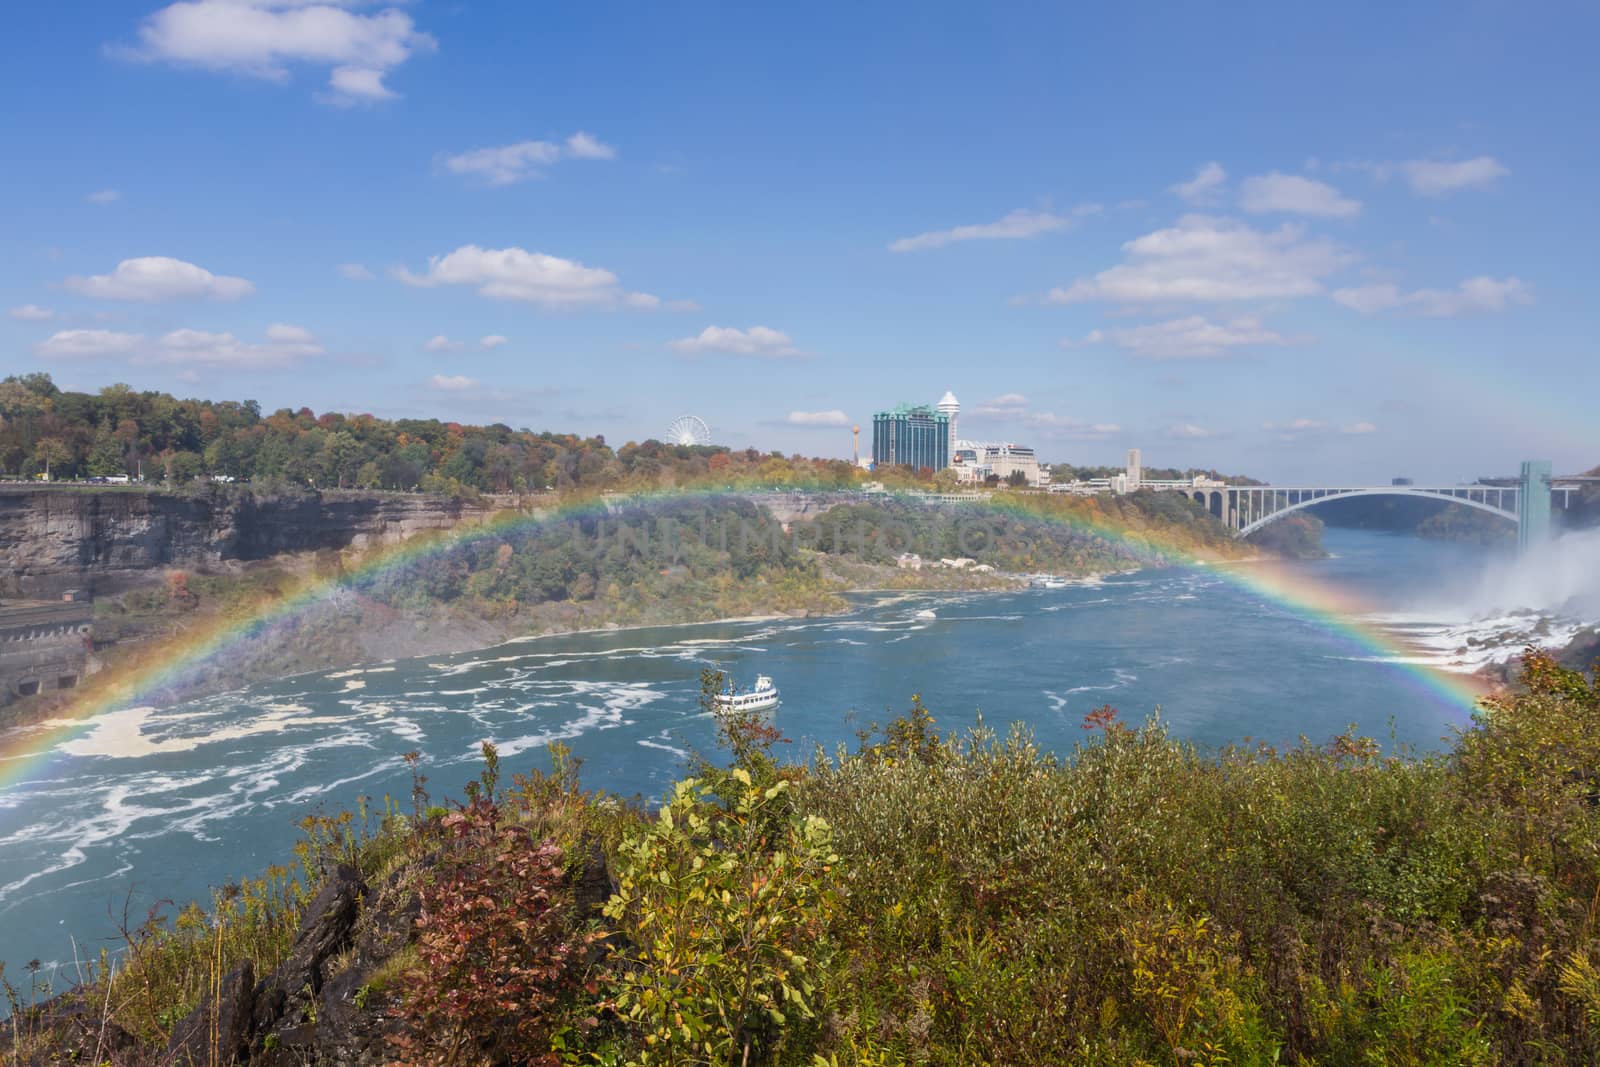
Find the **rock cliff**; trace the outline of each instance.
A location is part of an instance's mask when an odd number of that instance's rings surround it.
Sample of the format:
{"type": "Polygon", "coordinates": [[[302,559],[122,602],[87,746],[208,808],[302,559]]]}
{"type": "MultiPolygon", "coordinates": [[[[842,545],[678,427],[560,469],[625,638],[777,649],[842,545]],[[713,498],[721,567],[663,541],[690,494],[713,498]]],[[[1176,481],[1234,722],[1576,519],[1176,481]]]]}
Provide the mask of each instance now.
{"type": "Polygon", "coordinates": [[[268,558],[282,553],[365,547],[398,542],[423,531],[451,528],[461,522],[487,517],[492,508],[447,498],[405,494],[346,492],[263,494],[237,487],[200,494],[33,486],[0,486],[0,596],[54,597],[71,588],[95,597],[113,594],[148,579],[150,571],[167,567],[203,568],[268,558]]]}

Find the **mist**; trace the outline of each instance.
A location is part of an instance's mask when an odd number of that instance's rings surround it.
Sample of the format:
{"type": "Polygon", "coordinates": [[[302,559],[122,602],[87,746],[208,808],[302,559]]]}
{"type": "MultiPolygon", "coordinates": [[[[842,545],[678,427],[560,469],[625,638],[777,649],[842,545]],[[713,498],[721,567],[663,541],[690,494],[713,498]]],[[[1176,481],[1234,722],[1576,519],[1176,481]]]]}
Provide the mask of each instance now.
{"type": "Polygon", "coordinates": [[[1470,590],[1463,607],[1470,618],[1528,612],[1594,621],[1600,614],[1600,528],[1566,532],[1535,552],[1496,559],[1482,574],[1475,588],[1470,590]]]}

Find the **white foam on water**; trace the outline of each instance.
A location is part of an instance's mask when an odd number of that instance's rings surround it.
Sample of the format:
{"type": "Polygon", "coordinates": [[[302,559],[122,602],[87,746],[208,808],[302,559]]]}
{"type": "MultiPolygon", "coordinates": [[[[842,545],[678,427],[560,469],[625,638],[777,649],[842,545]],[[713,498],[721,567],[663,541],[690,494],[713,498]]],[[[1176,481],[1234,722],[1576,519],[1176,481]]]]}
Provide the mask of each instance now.
{"type": "Polygon", "coordinates": [[[57,860],[14,881],[0,885],[0,902],[17,893],[36,880],[76,867],[86,860],[86,855],[80,848],[70,847],[62,853],[57,860]]]}
{"type": "Polygon", "coordinates": [[[398,717],[386,720],[385,727],[394,736],[416,743],[422,743],[426,738],[425,731],[412,719],[398,717]]]}
{"type": "Polygon", "coordinates": [[[341,788],[381,774],[390,773],[395,769],[385,761],[360,773],[328,781],[322,781],[296,790],[283,797],[281,802],[293,805],[303,804],[313,799],[332,793],[341,788]]]}
{"type": "Polygon", "coordinates": [[[315,725],[342,722],[338,717],[297,717],[289,711],[276,711],[199,735],[153,738],[146,730],[146,726],[160,727],[168,722],[201,717],[204,713],[176,714],[154,722],[157,712],[153,707],[141,706],[102,714],[93,720],[89,733],[60,743],[56,748],[65,754],[81,757],[132,758],[191,751],[202,745],[239,739],[261,734],[282,732],[292,725],[315,725]]]}
{"type": "Polygon", "coordinates": [[[370,674],[390,673],[398,669],[393,666],[376,666],[374,667],[361,667],[346,669],[327,673],[322,676],[332,680],[345,679],[370,674]]]}
{"type": "MultiPolygon", "coordinates": [[[[570,740],[592,731],[614,728],[627,723],[625,713],[645,706],[660,699],[666,695],[642,683],[615,683],[574,681],[565,684],[571,688],[582,712],[578,717],[528,735],[502,740],[493,739],[502,756],[512,756],[527,750],[541,748],[552,742],[570,740]],[[583,699],[599,697],[598,703],[584,704],[583,699]]],[[[474,745],[471,750],[475,758],[479,747],[474,745]]]]}
{"type": "Polygon", "coordinates": [[[689,758],[691,754],[689,751],[671,744],[665,740],[669,735],[667,731],[663,731],[662,733],[653,738],[640,738],[636,743],[641,746],[670,753],[684,759],[689,758]]]}

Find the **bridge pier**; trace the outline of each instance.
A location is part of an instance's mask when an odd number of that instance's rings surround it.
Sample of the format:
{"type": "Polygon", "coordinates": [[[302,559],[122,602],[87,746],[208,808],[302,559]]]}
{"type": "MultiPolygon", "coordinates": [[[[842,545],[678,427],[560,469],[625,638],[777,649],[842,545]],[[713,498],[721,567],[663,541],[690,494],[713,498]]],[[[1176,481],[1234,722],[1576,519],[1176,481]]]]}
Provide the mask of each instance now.
{"type": "Polygon", "coordinates": [[[1519,551],[1525,553],[1549,541],[1551,522],[1551,463],[1547,461],[1524,461],[1521,465],[1521,482],[1517,507],[1519,551]]]}

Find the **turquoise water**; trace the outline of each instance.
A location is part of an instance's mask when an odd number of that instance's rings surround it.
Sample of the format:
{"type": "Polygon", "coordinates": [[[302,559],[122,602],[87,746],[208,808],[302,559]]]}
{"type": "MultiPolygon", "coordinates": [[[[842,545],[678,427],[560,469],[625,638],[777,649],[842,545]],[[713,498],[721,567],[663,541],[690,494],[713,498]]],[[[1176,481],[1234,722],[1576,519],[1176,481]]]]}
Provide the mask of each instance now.
{"type": "MultiPolygon", "coordinates": [[[[107,944],[124,909],[138,921],[154,902],[207,896],[210,888],[289,856],[299,818],[391,794],[409,808],[410,777],[401,754],[421,750],[434,798],[455,794],[476,772],[480,741],[495,740],[510,770],[545,764],[544,745],[561,738],[582,758],[585,786],[655,796],[681,771],[686,753],[712,747],[712,724],[696,707],[700,668],[718,665],[746,685],[759,673],[773,675],[785,698],[775,721],[794,742],[785,751],[803,760],[816,746],[852,742],[857,729],[903,710],[919,692],[945,729],[972,723],[980,710],[988,724],[1026,722],[1045,746],[1065,751],[1082,737],[1082,715],[1105,702],[1138,719],[1158,708],[1174,733],[1210,745],[1247,736],[1285,745],[1303,735],[1323,741],[1354,721],[1371,735],[1435,749],[1464,719],[1391,663],[1380,662],[1318,623],[1244,593],[1207,568],[1141,572],[1059,590],[977,595],[862,596],[856,613],[838,618],[660,628],[520,641],[477,652],[298,677],[163,709],[120,712],[100,720],[30,779],[0,794],[0,960],[65,962],[107,944]]],[[[1402,614],[1466,586],[1490,561],[1484,550],[1366,532],[1328,530],[1333,559],[1298,565],[1319,578],[1353,588],[1402,614]]]]}

